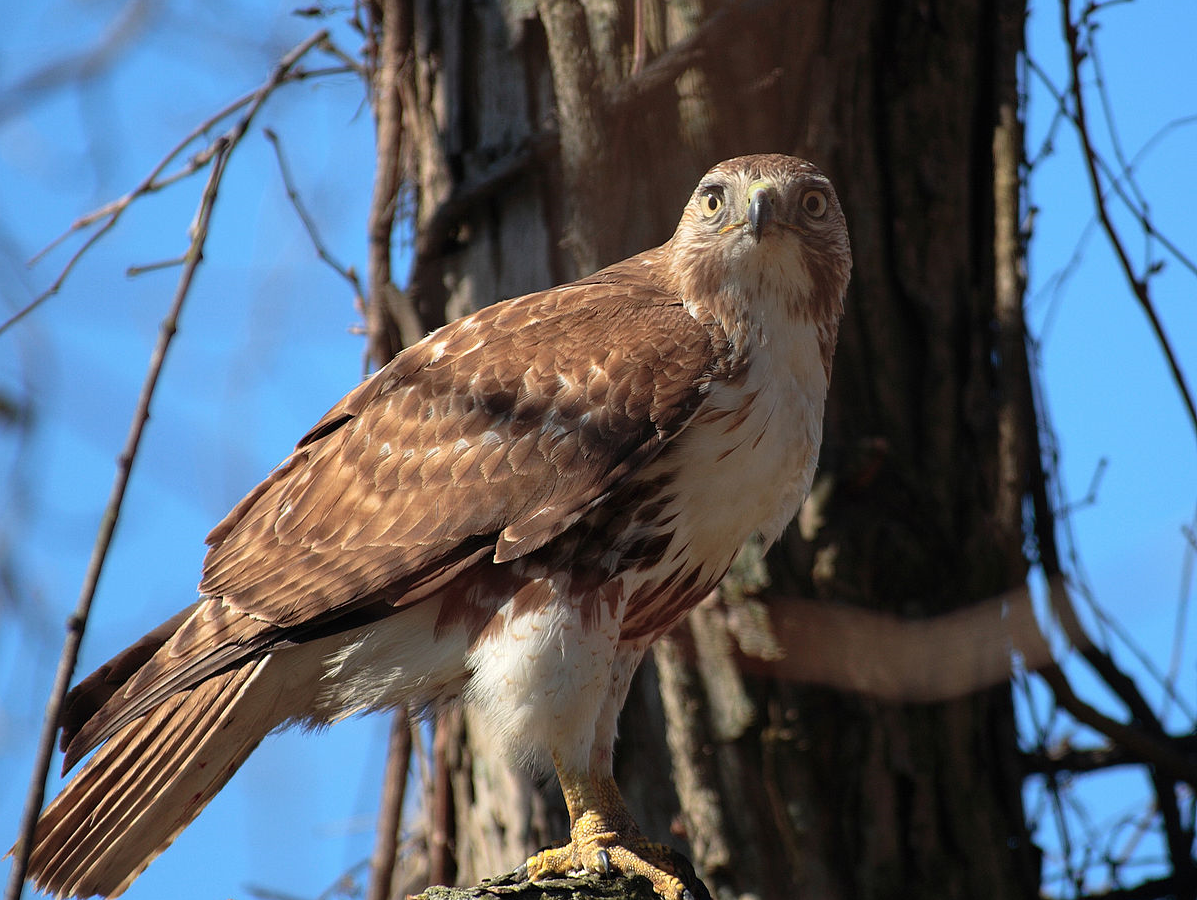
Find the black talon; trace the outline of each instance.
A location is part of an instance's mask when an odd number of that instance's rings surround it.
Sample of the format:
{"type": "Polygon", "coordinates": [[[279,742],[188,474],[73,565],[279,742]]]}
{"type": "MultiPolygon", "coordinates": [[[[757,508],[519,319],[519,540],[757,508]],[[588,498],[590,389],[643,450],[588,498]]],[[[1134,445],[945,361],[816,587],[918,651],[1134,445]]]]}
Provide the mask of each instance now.
{"type": "Polygon", "coordinates": [[[596,855],[597,855],[598,862],[604,876],[609,876],[611,873],[611,864],[608,852],[604,849],[599,849],[596,855]]]}

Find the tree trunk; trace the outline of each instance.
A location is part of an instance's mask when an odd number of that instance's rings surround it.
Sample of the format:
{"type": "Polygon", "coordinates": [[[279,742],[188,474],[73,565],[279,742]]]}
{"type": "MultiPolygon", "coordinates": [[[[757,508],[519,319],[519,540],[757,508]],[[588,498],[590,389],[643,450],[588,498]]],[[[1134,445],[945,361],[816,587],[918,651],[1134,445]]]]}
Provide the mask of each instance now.
{"type": "MultiPolygon", "coordinates": [[[[888,0],[743,0],[724,4],[654,0],[393,1],[374,10],[382,27],[404,30],[390,46],[411,49],[399,60],[404,178],[415,200],[415,257],[404,305],[428,328],[493,301],[565,281],[667,239],[697,178],[717,160],[750,152],[781,151],[811,158],[834,180],[848,218],[856,262],[834,372],[816,494],[781,543],[764,557],[750,549],[725,585],[659,647],[637,682],[624,715],[616,763],[627,797],[646,832],[689,853],[714,893],[776,898],[1037,897],[1039,862],[1025,830],[1010,688],[941,684],[944,702],[916,703],[795,682],[772,662],[806,621],[799,597],[915,618],[948,614],[1022,584],[1023,430],[1030,419],[1010,373],[1022,372],[1021,287],[1007,277],[1017,259],[1017,128],[1014,72],[1024,13],[1022,0],[903,2],[888,0]]],[[[555,782],[541,789],[498,759],[467,713],[449,777],[429,780],[452,794],[456,881],[467,884],[512,868],[538,847],[567,833],[555,782]]],[[[859,665],[884,667],[885,645],[859,665]]]]}

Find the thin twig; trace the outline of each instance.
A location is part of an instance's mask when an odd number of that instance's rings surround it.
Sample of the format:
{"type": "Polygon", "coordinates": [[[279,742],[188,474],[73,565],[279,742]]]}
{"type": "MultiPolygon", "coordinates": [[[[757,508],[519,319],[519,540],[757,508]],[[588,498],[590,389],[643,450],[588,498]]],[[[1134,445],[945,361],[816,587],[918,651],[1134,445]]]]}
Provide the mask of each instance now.
{"type": "Polygon", "coordinates": [[[343,66],[328,70],[339,73],[350,72],[364,78],[366,74],[366,68],[363,62],[343,50],[330,38],[326,38],[321,47],[323,51],[341,62],[343,66]]]}
{"type": "Polygon", "coordinates": [[[1069,91],[1072,97],[1076,127],[1098,217],[1130,287],[1146,317],[1164,356],[1177,389],[1186,408],[1195,439],[1197,436],[1197,408],[1170,342],[1152,302],[1146,280],[1137,275],[1107,208],[1087,120],[1084,93],[1080,72],[1083,56],[1079,43],[1081,24],[1087,24],[1087,17],[1079,24],[1074,24],[1071,14],[1071,0],[1063,0],[1061,7],[1062,24],[1069,57],[1071,81],[1069,91]]]}
{"type": "Polygon", "coordinates": [[[1190,702],[1180,693],[1175,684],[1159,667],[1156,657],[1135,642],[1126,625],[1100,605],[1087,585],[1079,585],[1079,592],[1096,621],[1130,652],[1147,675],[1163,690],[1165,700],[1177,704],[1183,713],[1191,719],[1197,718],[1197,713],[1190,702]]]}
{"type": "MultiPolygon", "coordinates": [[[[1164,124],[1146,140],[1130,160],[1116,174],[1095,147],[1093,160],[1099,172],[1109,180],[1109,190],[1120,199],[1139,222],[1145,233],[1156,241],[1186,270],[1197,276],[1197,262],[1182,250],[1174,241],[1156,228],[1144,205],[1129,196],[1123,186],[1124,182],[1131,185],[1131,190],[1137,198],[1142,194],[1133,180],[1134,172],[1159,142],[1173,131],[1197,123],[1197,114],[1177,118],[1164,124]]],[[[1028,71],[1038,78],[1056,104],[1055,112],[1040,146],[1040,150],[1027,164],[1033,169],[1043,158],[1053,153],[1056,130],[1067,121],[1074,129],[1079,128],[1075,113],[1069,108],[1067,95],[1056,86],[1046,71],[1033,59],[1027,58],[1028,71]]],[[[1092,220],[1096,223],[1099,219],[1095,214],[1092,220]]]]}
{"type": "MultiPolygon", "coordinates": [[[[1134,208],[1142,211],[1145,217],[1148,211],[1148,200],[1133,178],[1129,177],[1130,165],[1122,146],[1121,136],[1114,119],[1115,112],[1106,85],[1106,81],[1097,42],[1090,39],[1087,48],[1087,55],[1094,72],[1093,84],[1101,107],[1102,117],[1106,125],[1106,131],[1113,154],[1123,174],[1127,176],[1125,180],[1134,197],[1134,208]]],[[[1092,15],[1093,11],[1092,6],[1087,14],[1092,15]]]]}
{"type": "MultiPolygon", "coordinates": [[[[37,296],[0,325],[0,334],[2,334],[21,320],[58,292],[75,265],[101,237],[115,226],[119,213],[112,215],[97,231],[92,233],[78,250],[73,254],[50,287],[37,296]]],[[[48,252],[53,247],[47,247],[42,253],[48,252]]],[[[67,235],[56,240],[55,245],[67,235]]],[[[71,232],[78,230],[72,225],[71,232]]]]}
{"type": "Polygon", "coordinates": [[[104,511],[75,610],[67,624],[67,633],[42,725],[37,754],[28,790],[14,862],[5,894],[6,900],[18,900],[22,892],[38,816],[44,797],[46,780],[53,751],[62,704],[74,671],[95,592],[119,516],[124,496],[161,370],[195,273],[202,259],[213,208],[220,183],[233,143],[221,137],[216,143],[212,167],[199,205],[185,267],[180,277],[170,309],[162,322],[124,447],[118,459],[117,469],[109,499],[104,511]]]}
{"type": "Polygon", "coordinates": [[[283,152],[280,139],[272,129],[266,127],[262,132],[274,149],[280,173],[287,195],[310,238],[319,258],[327,264],[352,286],[354,291],[355,303],[362,303],[363,291],[355,270],[340,263],[327,248],[320,235],[314,221],[304,205],[294,182],[291,170],[283,152]]]}
{"type": "Polygon", "coordinates": [[[131,265],[126,269],[126,276],[131,277],[135,277],[153,271],[157,271],[186,264],[186,257],[182,256],[147,264],[131,265]]]}
{"type": "Polygon", "coordinates": [[[1085,495],[1079,499],[1070,501],[1059,510],[1058,515],[1062,517],[1070,516],[1078,511],[1097,504],[1100,485],[1103,479],[1109,463],[1108,458],[1103,456],[1098,460],[1085,495]]]}
{"type": "MultiPolygon", "coordinates": [[[[1191,602],[1195,555],[1196,548],[1190,542],[1186,547],[1181,569],[1180,590],[1174,627],[1171,657],[1166,678],[1166,686],[1168,690],[1164,698],[1160,714],[1161,721],[1166,721],[1174,698],[1176,685],[1180,674],[1184,647],[1187,632],[1186,623],[1191,602]]],[[[1192,529],[1197,528],[1197,511],[1195,511],[1193,522],[1188,533],[1192,535],[1192,529]]],[[[1189,727],[1197,726],[1190,715],[1189,727]]]]}
{"type": "MultiPolygon", "coordinates": [[[[133,202],[144,195],[157,192],[203,169],[212,159],[221,139],[237,142],[265,101],[278,86],[313,76],[311,72],[295,68],[300,59],[315,47],[323,47],[328,39],[328,31],[321,30],[301,42],[281,59],[265,82],[254,90],[234,100],[196,127],[170,150],[132,190],[75,220],[67,230],[53,240],[29,261],[32,266],[73,234],[99,223],[99,227],[70,258],[50,286],[0,326],[0,335],[58,292],[78,262],[116,223],[133,202]],[[249,107],[239,121],[220,138],[210,142],[173,173],[164,175],[165,170],[192,144],[227,118],[245,107],[249,107]]],[[[324,69],[319,72],[342,71],[324,69]]]]}

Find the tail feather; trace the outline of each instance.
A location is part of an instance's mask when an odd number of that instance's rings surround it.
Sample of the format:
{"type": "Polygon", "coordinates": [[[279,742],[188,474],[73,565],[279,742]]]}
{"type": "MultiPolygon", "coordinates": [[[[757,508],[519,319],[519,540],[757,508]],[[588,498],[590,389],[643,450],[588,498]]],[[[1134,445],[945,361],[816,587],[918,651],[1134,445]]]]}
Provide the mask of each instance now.
{"type": "Polygon", "coordinates": [[[217,793],[265,735],[286,716],[278,707],[285,683],[269,655],[206,680],[191,689],[172,696],[147,715],[132,722],[103,744],[83,769],[40,816],[28,868],[37,888],[62,896],[117,896],[165,849],[217,793]]]}

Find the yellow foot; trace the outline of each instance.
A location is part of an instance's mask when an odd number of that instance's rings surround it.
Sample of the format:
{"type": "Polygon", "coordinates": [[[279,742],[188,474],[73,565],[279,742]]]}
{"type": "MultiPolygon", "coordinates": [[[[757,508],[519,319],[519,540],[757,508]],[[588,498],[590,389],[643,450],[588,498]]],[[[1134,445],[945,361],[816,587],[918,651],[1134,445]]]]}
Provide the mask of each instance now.
{"type": "Polygon", "coordinates": [[[638,837],[627,839],[612,831],[600,831],[574,828],[575,836],[566,846],[546,849],[529,858],[526,864],[528,878],[532,881],[581,872],[603,875],[622,874],[626,876],[642,875],[651,882],[657,894],[666,900],[693,900],[693,896],[677,875],[669,848],[638,837]]]}

